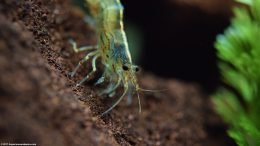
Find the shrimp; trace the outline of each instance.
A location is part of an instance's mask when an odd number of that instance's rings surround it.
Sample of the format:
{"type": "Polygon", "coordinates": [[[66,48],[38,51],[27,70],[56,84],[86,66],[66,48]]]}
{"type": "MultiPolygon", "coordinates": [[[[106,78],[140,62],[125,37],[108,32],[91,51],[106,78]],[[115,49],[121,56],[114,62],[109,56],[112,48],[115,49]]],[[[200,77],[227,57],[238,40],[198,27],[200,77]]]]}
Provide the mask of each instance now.
{"type": "Polygon", "coordinates": [[[103,75],[97,80],[96,84],[102,84],[107,78],[110,82],[107,88],[102,91],[100,95],[107,94],[112,96],[116,89],[121,85],[123,86],[123,92],[122,94],[113,105],[100,115],[102,116],[106,114],[116,107],[127,93],[135,91],[137,94],[139,106],[139,112],[141,112],[141,106],[139,94],[139,90],[141,90],[137,81],[136,73],[140,68],[132,63],[131,55],[129,51],[127,39],[124,29],[123,20],[123,6],[119,0],[85,0],[86,4],[90,10],[90,11],[96,22],[97,28],[96,32],[98,37],[97,45],[91,46],[85,46],[78,48],[76,43],[70,39],[74,52],[76,53],[84,51],[90,51],[78,64],[71,74],[71,76],[74,76],[78,69],[84,62],[89,61],[92,57],[92,71],[77,84],[77,86],[81,85],[84,82],[89,79],[89,77],[97,71],[96,64],[97,59],[100,59],[102,63],[105,67],[103,75]]]}

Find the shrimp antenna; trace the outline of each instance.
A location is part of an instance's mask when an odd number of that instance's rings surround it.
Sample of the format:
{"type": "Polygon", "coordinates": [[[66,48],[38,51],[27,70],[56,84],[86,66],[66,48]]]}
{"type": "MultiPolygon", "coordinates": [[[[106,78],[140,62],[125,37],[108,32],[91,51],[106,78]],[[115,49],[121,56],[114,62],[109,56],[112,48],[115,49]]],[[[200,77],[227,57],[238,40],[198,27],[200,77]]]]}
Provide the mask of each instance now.
{"type": "Polygon", "coordinates": [[[147,89],[139,88],[140,91],[147,92],[161,92],[169,90],[170,89],[165,89],[153,90],[147,89]]]}
{"type": "Polygon", "coordinates": [[[139,107],[139,112],[140,114],[142,110],[141,106],[141,102],[140,99],[139,92],[137,92],[138,101],[139,107]]]}

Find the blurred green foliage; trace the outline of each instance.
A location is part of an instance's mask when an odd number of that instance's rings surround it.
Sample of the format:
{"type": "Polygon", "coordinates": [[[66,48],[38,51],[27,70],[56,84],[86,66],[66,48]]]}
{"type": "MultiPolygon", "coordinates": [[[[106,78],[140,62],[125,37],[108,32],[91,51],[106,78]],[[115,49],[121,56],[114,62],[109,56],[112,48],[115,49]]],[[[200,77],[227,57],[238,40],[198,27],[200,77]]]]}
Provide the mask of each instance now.
{"type": "Polygon", "coordinates": [[[228,133],[235,141],[240,146],[260,146],[260,0],[237,0],[237,1],[246,5],[246,6],[234,9],[235,16],[231,22],[231,26],[226,30],[224,34],[218,36],[215,46],[218,52],[219,62],[219,67],[220,67],[223,80],[230,88],[223,88],[218,91],[213,99],[217,111],[230,126],[228,133]]]}

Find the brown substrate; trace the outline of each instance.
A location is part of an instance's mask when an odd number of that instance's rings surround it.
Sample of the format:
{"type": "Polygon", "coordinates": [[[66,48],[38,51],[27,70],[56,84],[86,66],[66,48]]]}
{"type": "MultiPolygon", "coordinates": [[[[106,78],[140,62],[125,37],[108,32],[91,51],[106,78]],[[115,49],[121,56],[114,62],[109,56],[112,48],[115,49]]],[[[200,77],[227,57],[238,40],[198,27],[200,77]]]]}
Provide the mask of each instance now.
{"type": "Polygon", "coordinates": [[[223,124],[212,110],[211,104],[206,96],[195,86],[172,80],[164,80],[149,74],[140,75],[140,82],[142,86],[149,89],[157,88],[166,88],[170,90],[163,92],[142,94],[142,113],[138,114],[138,106],[136,97],[134,96],[133,104],[128,105],[123,101],[110,113],[101,118],[97,116],[110,106],[114,98],[97,96],[98,88],[89,83],[83,86],[75,87],[76,83],[89,71],[88,67],[81,68],[75,78],[70,78],[68,74],[72,71],[82,55],[74,54],[68,41],[72,37],[80,44],[95,44],[95,37],[93,32],[82,20],[83,15],[66,0],[27,0],[23,1],[11,0],[1,0],[0,5],[0,118],[0,142],[21,143],[33,143],[44,146],[63,146],[118,145],[163,145],[186,146],[220,146],[231,145],[226,138],[223,124]]]}

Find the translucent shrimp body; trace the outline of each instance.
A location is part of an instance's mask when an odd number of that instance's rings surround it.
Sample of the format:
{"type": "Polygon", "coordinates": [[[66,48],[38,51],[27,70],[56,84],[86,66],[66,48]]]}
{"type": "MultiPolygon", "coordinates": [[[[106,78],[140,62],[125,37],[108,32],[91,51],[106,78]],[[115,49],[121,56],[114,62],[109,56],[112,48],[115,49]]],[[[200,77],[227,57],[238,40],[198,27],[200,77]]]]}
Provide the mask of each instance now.
{"type": "Polygon", "coordinates": [[[110,82],[107,88],[103,90],[100,94],[107,94],[112,95],[119,86],[123,85],[124,90],[122,95],[118,99],[111,107],[101,114],[103,115],[107,113],[113,109],[123,98],[128,92],[136,91],[138,96],[139,106],[139,110],[141,113],[141,108],[139,96],[138,91],[140,89],[136,78],[136,72],[138,71],[138,67],[132,64],[131,56],[129,50],[126,35],[124,31],[123,21],[123,7],[119,0],[86,0],[86,4],[91,11],[92,15],[95,19],[97,26],[98,44],[95,46],[85,46],[78,48],[75,42],[71,40],[71,43],[75,52],[79,52],[89,50],[90,52],[80,61],[78,65],[74,70],[71,75],[74,76],[77,70],[81,64],[87,61],[92,57],[92,71],[83,79],[77,84],[79,85],[86,81],[96,70],[96,61],[99,57],[105,67],[104,72],[101,78],[99,78],[96,84],[101,84],[105,80],[109,80],[110,82]]]}

